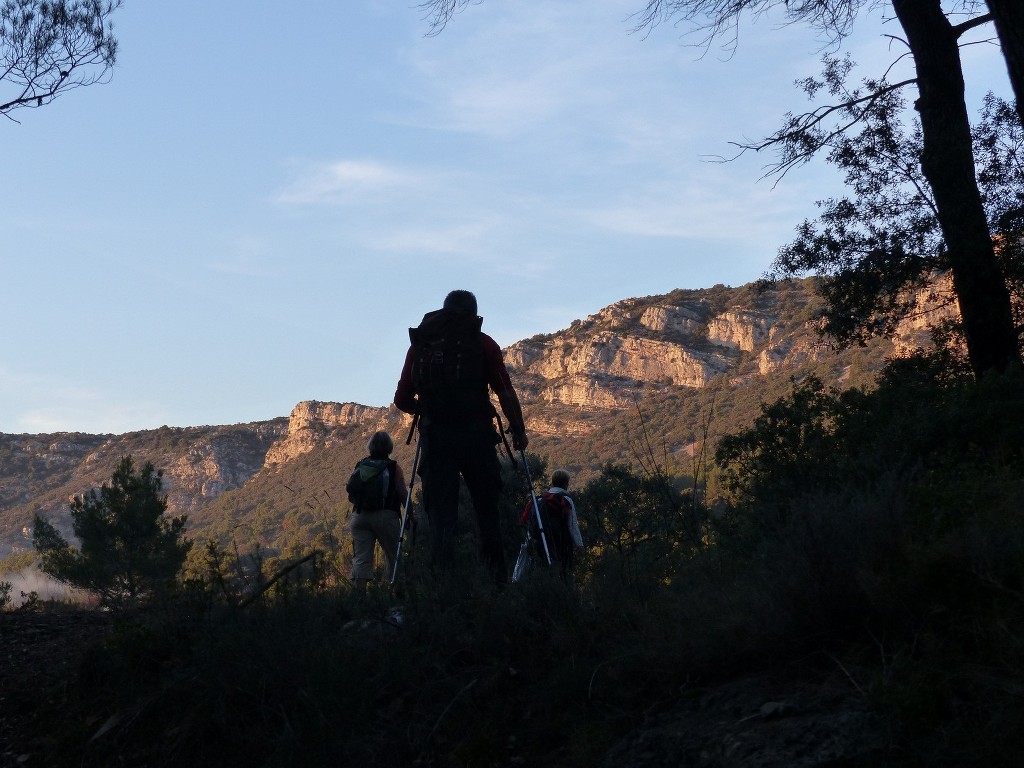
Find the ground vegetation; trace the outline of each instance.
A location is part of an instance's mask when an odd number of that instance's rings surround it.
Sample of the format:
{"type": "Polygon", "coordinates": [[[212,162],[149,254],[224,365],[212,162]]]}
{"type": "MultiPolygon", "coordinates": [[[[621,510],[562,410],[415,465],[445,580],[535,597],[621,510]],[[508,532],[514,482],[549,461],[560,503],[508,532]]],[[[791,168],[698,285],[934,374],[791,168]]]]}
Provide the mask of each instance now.
{"type": "MultiPolygon", "coordinates": [[[[976,379],[968,372],[943,370],[940,358],[895,361],[871,390],[827,387],[810,377],[762,405],[760,417],[722,442],[713,460],[730,498],[710,505],[701,490],[664,472],[650,454],[631,467],[611,464],[574,492],[587,547],[569,584],[541,567],[497,593],[476,561],[472,516],[465,513],[458,568],[451,578],[435,578],[424,545],[426,520],[407,539],[401,579],[393,591],[384,579],[358,593],[331,560],[328,540],[276,562],[239,565],[237,553],[214,542],[199,548],[172,601],[97,629],[52,701],[41,696],[17,748],[52,766],[129,764],[212,766],[243,763],[271,766],[390,763],[447,766],[518,765],[646,765],[644,753],[724,755],[732,733],[720,733],[715,706],[753,706],[762,752],[748,755],[747,765],[770,765],[766,745],[793,739],[811,751],[847,732],[842,764],[912,766],[1012,765],[1023,745],[1014,724],[1024,715],[1017,692],[1024,683],[1024,654],[1017,639],[1024,630],[1024,525],[1019,514],[1024,463],[1020,372],[976,379]],[[771,717],[756,712],[776,696],[771,717]],[[805,735],[784,737],[790,724],[805,735]]],[[[525,476],[508,466],[503,510],[510,561],[523,534],[515,524],[526,490],[525,476]]],[[[530,472],[540,484],[551,467],[531,453],[530,472]]],[[[41,609],[38,605],[1,616],[7,627],[41,609]]]]}

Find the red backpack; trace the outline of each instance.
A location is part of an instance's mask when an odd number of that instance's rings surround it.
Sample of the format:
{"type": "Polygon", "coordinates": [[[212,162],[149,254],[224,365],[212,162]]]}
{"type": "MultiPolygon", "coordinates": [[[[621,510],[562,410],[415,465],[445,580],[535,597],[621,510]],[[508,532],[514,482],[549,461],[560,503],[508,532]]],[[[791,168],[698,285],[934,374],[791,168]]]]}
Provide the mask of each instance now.
{"type": "MultiPolygon", "coordinates": [[[[554,525],[562,526],[568,524],[571,507],[565,492],[549,492],[536,496],[538,507],[545,530],[554,525]]],[[[520,524],[524,526],[535,524],[532,498],[527,500],[520,518],[520,524]]]]}

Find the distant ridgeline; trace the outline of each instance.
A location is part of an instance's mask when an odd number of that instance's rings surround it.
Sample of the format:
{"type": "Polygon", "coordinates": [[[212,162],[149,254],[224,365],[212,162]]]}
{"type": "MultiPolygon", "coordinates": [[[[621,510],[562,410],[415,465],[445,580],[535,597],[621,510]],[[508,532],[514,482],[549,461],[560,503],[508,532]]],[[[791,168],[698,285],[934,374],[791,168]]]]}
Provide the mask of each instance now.
{"type": "MultiPolygon", "coordinates": [[[[664,295],[622,300],[561,331],[515,342],[504,353],[523,404],[531,439],[530,450],[575,473],[577,488],[609,461],[633,463],[638,454],[652,457],[670,472],[688,476],[706,433],[712,446],[719,436],[746,427],[759,412],[759,404],[789,393],[791,378],[814,373],[828,385],[868,386],[888,355],[926,342],[924,328],[906,326],[893,341],[880,340],[864,347],[836,352],[816,333],[819,300],[813,293],[813,278],[760,290],[756,285],[675,291],[664,295]]],[[[330,532],[329,522],[347,510],[343,486],[351,467],[364,452],[366,437],[377,429],[389,429],[396,441],[395,459],[411,466],[412,447],[405,445],[410,420],[395,409],[344,403],[306,401],[296,405],[289,417],[247,424],[159,429],[115,435],[61,433],[46,435],[0,435],[0,557],[31,548],[31,521],[36,510],[67,531],[68,499],[108,481],[119,458],[129,454],[162,470],[171,514],[188,513],[188,529],[199,541],[208,536],[277,548],[330,532]]]]}

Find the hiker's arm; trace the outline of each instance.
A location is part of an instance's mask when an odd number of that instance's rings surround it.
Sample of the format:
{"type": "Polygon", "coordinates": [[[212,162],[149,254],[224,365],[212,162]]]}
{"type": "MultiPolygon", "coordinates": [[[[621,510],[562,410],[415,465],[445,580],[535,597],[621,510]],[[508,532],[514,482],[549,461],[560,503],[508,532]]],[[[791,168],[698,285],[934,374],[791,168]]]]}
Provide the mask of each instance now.
{"type": "Polygon", "coordinates": [[[409,347],[394,397],[394,404],[399,410],[411,414],[418,414],[418,402],[416,398],[412,374],[413,362],[413,349],[409,347]]]}
{"type": "Polygon", "coordinates": [[[570,506],[569,525],[569,531],[575,547],[578,551],[583,548],[583,541],[578,522],[577,514],[574,502],[570,497],[566,496],[570,506]]]}
{"type": "Polygon", "coordinates": [[[506,368],[500,348],[495,341],[486,335],[482,334],[485,361],[489,386],[497,397],[502,410],[509,424],[509,430],[512,435],[514,447],[518,450],[524,450],[528,443],[521,405],[506,368]]]}
{"type": "Polygon", "coordinates": [[[528,444],[528,439],[526,433],[524,419],[518,397],[511,387],[507,390],[497,392],[500,405],[509,423],[509,431],[512,436],[513,445],[516,450],[525,450],[528,444]]]}
{"type": "Polygon", "coordinates": [[[395,468],[395,491],[399,498],[400,506],[404,506],[407,499],[409,490],[401,465],[396,463],[395,468]]]}

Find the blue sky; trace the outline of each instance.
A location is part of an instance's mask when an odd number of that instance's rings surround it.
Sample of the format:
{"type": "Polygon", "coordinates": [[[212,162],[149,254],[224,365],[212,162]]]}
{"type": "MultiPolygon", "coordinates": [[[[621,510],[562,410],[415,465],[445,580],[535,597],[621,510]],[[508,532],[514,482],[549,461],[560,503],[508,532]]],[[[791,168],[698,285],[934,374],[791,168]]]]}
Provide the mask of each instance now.
{"type": "MultiPolygon", "coordinates": [[[[805,108],[793,80],[815,73],[823,43],[808,29],[765,21],[743,26],[736,54],[696,50],[680,28],[665,24],[644,35],[631,33],[631,17],[644,0],[486,1],[459,14],[442,34],[432,37],[415,2],[310,0],[292,3],[204,2],[146,3],[130,0],[115,16],[120,58],[110,83],[71,92],[43,109],[15,112],[18,123],[0,119],[4,156],[0,203],[0,272],[8,329],[0,342],[0,433],[103,432],[254,421],[287,415],[297,402],[310,399],[389,404],[412,327],[454,287],[476,292],[485,328],[503,346],[541,332],[555,332],[619,299],[718,284],[740,285],[758,278],[817,200],[842,191],[832,171],[816,164],[792,173],[778,186],[758,178],[770,157],[750,155],[725,165],[708,159],[732,152],[729,142],[770,134],[786,111],[805,108]]],[[[879,74],[892,57],[881,34],[894,31],[878,15],[866,18],[848,47],[864,74],[879,74]]],[[[965,54],[973,101],[989,88],[1005,93],[1005,69],[992,47],[974,46],[965,54]]]]}

